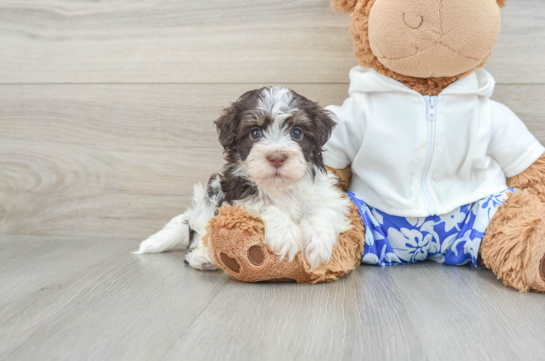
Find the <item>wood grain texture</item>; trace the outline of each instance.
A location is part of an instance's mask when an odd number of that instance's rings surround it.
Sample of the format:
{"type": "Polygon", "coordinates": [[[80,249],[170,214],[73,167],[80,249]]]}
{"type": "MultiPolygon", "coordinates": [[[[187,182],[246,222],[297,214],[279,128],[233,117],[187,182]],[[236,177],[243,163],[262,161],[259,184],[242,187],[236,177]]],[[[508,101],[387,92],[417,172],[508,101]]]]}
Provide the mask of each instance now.
{"type": "MultiPolygon", "coordinates": [[[[207,181],[211,174],[221,169],[222,155],[213,123],[223,108],[256,85],[12,85],[0,87],[0,205],[0,234],[51,235],[97,237],[146,237],[190,204],[193,185],[199,181],[207,181]]],[[[347,89],[347,85],[295,85],[295,89],[325,104],[343,102],[347,89]]]]}
{"type": "MultiPolygon", "coordinates": [[[[245,91],[258,85],[0,85],[0,208],[0,234],[76,236],[81,237],[146,237],[162,227],[167,220],[179,213],[190,204],[193,185],[200,181],[205,182],[212,173],[220,169],[222,162],[221,151],[212,122],[223,108],[245,91]]],[[[499,85],[494,99],[506,103],[525,120],[530,129],[545,144],[545,85],[499,85]]],[[[324,104],[341,104],[347,95],[347,85],[320,84],[316,85],[286,84],[299,92],[324,104]]]]}
{"type": "MultiPolygon", "coordinates": [[[[302,83],[347,83],[348,69],[357,63],[353,55],[352,44],[348,29],[350,16],[332,12],[328,0],[271,1],[267,0],[210,0],[206,1],[174,0],[162,1],[148,0],[92,1],[51,0],[34,0],[28,1],[0,0],[0,83],[302,83]]],[[[541,0],[510,0],[503,10],[502,34],[492,59],[487,66],[501,83],[545,83],[545,69],[542,65],[545,54],[545,9],[541,0]]]]}
{"type": "Polygon", "coordinates": [[[491,272],[468,267],[452,267],[429,263],[385,268],[363,266],[336,283],[319,285],[269,284],[244,284],[231,280],[223,272],[202,272],[191,269],[182,262],[182,251],[156,255],[134,256],[127,253],[138,245],[138,240],[63,239],[42,237],[12,237],[0,238],[0,360],[153,360],[358,360],[365,359],[388,360],[535,360],[542,359],[545,352],[545,305],[541,294],[522,295],[502,285],[491,272]]]}

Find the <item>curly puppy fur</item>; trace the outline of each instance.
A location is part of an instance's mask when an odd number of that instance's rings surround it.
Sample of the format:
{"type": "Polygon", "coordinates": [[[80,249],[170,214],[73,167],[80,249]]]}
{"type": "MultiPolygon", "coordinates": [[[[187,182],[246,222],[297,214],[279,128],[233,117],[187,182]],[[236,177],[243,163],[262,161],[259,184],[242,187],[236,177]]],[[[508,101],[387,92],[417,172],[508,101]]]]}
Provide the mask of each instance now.
{"type": "MultiPolygon", "coordinates": [[[[351,11],[351,24],[350,26],[351,34],[354,40],[354,49],[355,55],[361,66],[373,69],[379,73],[396,80],[400,82],[423,95],[436,96],[449,85],[461,78],[465,77],[484,65],[492,54],[489,54],[477,68],[455,76],[438,78],[418,78],[402,75],[387,68],[381,63],[373,53],[371,49],[369,37],[369,17],[372,8],[377,0],[332,0],[331,4],[334,9],[346,13],[351,11]]],[[[505,6],[506,0],[498,0],[498,6],[501,7],[505,6]]]]}

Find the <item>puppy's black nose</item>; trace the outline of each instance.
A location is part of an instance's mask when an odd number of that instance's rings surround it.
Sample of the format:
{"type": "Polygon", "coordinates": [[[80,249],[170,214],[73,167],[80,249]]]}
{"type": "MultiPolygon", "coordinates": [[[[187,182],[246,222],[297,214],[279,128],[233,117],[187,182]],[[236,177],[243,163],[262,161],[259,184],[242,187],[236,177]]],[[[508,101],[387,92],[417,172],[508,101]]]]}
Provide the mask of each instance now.
{"type": "Polygon", "coordinates": [[[287,155],[280,153],[277,153],[267,156],[267,159],[268,161],[273,167],[278,168],[282,167],[286,161],[288,157],[287,155]]]}

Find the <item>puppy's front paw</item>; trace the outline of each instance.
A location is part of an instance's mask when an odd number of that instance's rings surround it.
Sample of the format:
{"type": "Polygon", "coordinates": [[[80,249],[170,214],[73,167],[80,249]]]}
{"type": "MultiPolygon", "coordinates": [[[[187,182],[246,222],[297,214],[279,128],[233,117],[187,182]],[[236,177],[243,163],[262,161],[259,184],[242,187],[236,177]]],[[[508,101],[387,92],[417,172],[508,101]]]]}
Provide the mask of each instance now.
{"type": "Polygon", "coordinates": [[[207,271],[211,271],[216,270],[219,268],[213,264],[208,254],[207,248],[197,248],[187,253],[185,259],[190,266],[196,269],[207,271]]]}
{"type": "Polygon", "coordinates": [[[266,242],[274,253],[284,259],[286,256],[290,262],[294,259],[298,252],[300,252],[302,248],[302,237],[300,228],[295,223],[268,222],[265,228],[265,236],[266,242]]]}
{"type": "Polygon", "coordinates": [[[323,264],[327,264],[330,260],[333,252],[333,247],[323,243],[314,241],[311,241],[307,246],[304,251],[304,257],[307,262],[311,268],[312,272],[323,264]]]}
{"type": "Polygon", "coordinates": [[[304,252],[304,257],[311,268],[311,270],[316,270],[321,264],[326,264],[330,261],[337,238],[334,232],[326,228],[316,225],[316,226],[302,222],[301,227],[303,235],[303,241],[305,245],[304,252]]]}

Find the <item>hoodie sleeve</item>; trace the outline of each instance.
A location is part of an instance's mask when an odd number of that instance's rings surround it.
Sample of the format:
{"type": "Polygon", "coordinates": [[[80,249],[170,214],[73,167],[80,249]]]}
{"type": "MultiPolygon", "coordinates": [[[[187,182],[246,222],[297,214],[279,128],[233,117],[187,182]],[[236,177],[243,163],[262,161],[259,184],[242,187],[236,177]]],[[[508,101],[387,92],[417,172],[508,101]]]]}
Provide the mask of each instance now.
{"type": "Polygon", "coordinates": [[[495,101],[491,101],[491,110],[493,127],[489,153],[501,166],[507,178],[510,178],[520,174],[528,168],[545,153],[545,148],[527,128],[525,124],[506,106],[495,101]]]}
{"type": "Polygon", "coordinates": [[[354,99],[351,97],[344,102],[342,106],[330,106],[325,108],[334,114],[333,118],[337,123],[330,139],[324,148],[324,161],[327,166],[337,169],[343,169],[350,165],[358,153],[361,147],[363,136],[363,119],[358,119],[364,115],[358,115],[357,108],[354,99]]]}

